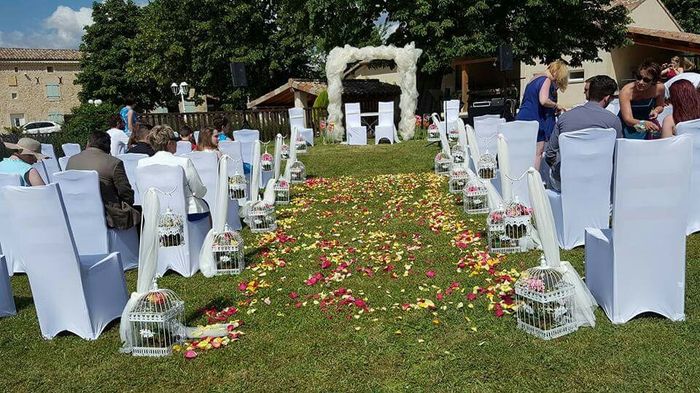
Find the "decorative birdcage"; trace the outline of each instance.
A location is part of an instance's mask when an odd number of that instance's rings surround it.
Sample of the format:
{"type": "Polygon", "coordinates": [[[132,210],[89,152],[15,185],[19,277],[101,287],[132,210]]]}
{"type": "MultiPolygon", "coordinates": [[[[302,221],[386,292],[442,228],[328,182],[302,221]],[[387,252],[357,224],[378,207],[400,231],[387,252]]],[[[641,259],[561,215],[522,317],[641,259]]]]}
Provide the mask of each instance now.
{"type": "Polygon", "coordinates": [[[256,233],[268,232],[276,230],[277,226],[274,206],[269,204],[264,201],[259,201],[250,207],[249,211],[247,224],[249,225],[251,232],[256,233]]]}
{"type": "Polygon", "coordinates": [[[261,155],[261,162],[260,160],[262,171],[267,172],[272,171],[273,167],[273,156],[266,151],[266,152],[261,155]]]}
{"type": "Polygon", "coordinates": [[[280,149],[280,152],[281,158],[286,160],[289,159],[290,150],[289,149],[289,145],[285,143],[283,143],[280,149]]]}
{"type": "Polygon", "coordinates": [[[464,211],[469,214],[479,214],[488,213],[489,209],[488,204],[488,192],[481,180],[471,176],[466,186],[463,190],[463,201],[464,211]]]}
{"type": "Polygon", "coordinates": [[[505,205],[505,217],[504,222],[506,235],[513,239],[520,239],[530,234],[531,215],[532,210],[526,206],[520,203],[517,198],[505,205]]]}
{"type": "Polygon", "coordinates": [[[433,123],[428,126],[427,135],[427,141],[430,142],[436,142],[440,141],[440,132],[437,124],[433,123]]]}
{"type": "Polygon", "coordinates": [[[229,199],[234,200],[242,199],[246,198],[247,188],[247,182],[245,176],[236,172],[234,175],[228,177],[229,193],[229,199]]]}
{"type": "Polygon", "coordinates": [[[530,234],[531,222],[531,210],[517,201],[517,199],[512,202],[507,203],[505,208],[502,206],[490,212],[487,220],[489,248],[491,252],[504,254],[525,251],[522,247],[521,240],[530,234]]]}
{"type": "Polygon", "coordinates": [[[184,303],[173,291],[166,289],[154,289],[138,298],[135,305],[128,314],[128,321],[130,325],[133,345],[131,351],[134,356],[166,356],[171,354],[173,345],[180,343],[183,339],[184,303]]]}
{"type": "Polygon", "coordinates": [[[295,143],[297,154],[303,154],[307,153],[307,143],[303,136],[302,135],[298,135],[295,143]]]}
{"type": "Polygon", "coordinates": [[[477,164],[477,171],[480,178],[489,180],[495,178],[497,169],[496,160],[495,156],[487,152],[481,155],[477,164]]]}
{"type": "Polygon", "coordinates": [[[464,147],[463,148],[459,143],[454,145],[451,149],[451,154],[453,163],[458,164],[464,163],[465,161],[466,151],[464,147]]]}
{"type": "Polygon", "coordinates": [[[223,232],[214,234],[212,250],[214,259],[217,267],[217,274],[221,275],[228,274],[240,274],[245,267],[244,254],[244,246],[243,239],[239,233],[233,230],[226,224],[223,232]]]}
{"type": "Polygon", "coordinates": [[[274,186],[275,198],[275,204],[288,204],[290,201],[290,185],[285,179],[281,179],[276,182],[274,186]]]}
{"type": "Polygon", "coordinates": [[[568,334],[577,330],[579,325],[575,318],[575,302],[574,298],[575,290],[574,285],[566,281],[561,273],[554,268],[548,267],[543,255],[540,266],[529,269],[521,275],[515,285],[517,312],[517,326],[524,331],[542,339],[548,340],[568,334]]]}
{"type": "Polygon", "coordinates": [[[450,142],[454,142],[458,140],[459,138],[459,133],[456,122],[451,122],[451,124],[447,126],[449,127],[447,133],[448,139],[450,142]]]}
{"type": "Polygon", "coordinates": [[[292,184],[299,183],[303,183],[306,179],[306,173],[304,164],[300,161],[295,161],[290,168],[290,180],[292,184]]]}
{"type": "Polygon", "coordinates": [[[452,164],[451,159],[448,155],[441,151],[435,156],[434,164],[435,174],[449,176],[452,164]]]}
{"type": "Polygon", "coordinates": [[[469,179],[469,175],[465,167],[456,163],[452,168],[450,172],[449,188],[449,192],[453,194],[458,194],[463,192],[463,190],[466,186],[469,179]]]}
{"type": "Polygon", "coordinates": [[[174,212],[169,207],[164,214],[163,212],[159,218],[158,227],[159,243],[161,247],[177,247],[185,244],[185,239],[184,228],[185,218],[181,215],[174,212]]]}

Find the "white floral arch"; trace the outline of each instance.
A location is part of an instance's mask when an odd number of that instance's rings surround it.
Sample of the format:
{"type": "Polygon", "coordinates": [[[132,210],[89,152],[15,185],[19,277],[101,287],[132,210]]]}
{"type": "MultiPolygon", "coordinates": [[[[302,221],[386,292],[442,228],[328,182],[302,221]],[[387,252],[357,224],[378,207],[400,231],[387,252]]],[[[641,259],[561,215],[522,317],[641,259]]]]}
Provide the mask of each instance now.
{"type": "Polygon", "coordinates": [[[422,53],[422,49],[416,49],[415,44],[411,43],[402,48],[391,46],[368,47],[358,48],[347,45],[343,48],[337,47],[332,50],[327,57],[326,68],[329,101],[328,110],[328,120],[335,124],[330,136],[337,141],[342,141],[344,133],[343,120],[343,114],[341,106],[343,90],[342,79],[348,63],[353,62],[377,59],[384,60],[394,60],[397,65],[400,81],[401,94],[400,99],[401,118],[399,124],[399,132],[404,140],[412,139],[415,129],[415,112],[418,95],[416,83],[417,60],[422,53]]]}

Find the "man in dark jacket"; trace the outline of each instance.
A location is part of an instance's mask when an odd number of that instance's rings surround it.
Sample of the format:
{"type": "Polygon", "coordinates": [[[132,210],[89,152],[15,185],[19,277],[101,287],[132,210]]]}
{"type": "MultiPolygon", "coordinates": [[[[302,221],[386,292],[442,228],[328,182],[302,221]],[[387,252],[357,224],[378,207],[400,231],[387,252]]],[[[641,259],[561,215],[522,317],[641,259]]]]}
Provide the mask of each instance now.
{"type": "Polygon", "coordinates": [[[140,216],[137,210],[133,208],[134,200],[134,193],[126,174],[123,162],[110,155],[110,146],[111,138],[106,132],[96,131],[91,134],[86,149],[80,153],[71,157],[67,165],[67,170],[93,170],[97,172],[99,177],[101,197],[104,205],[107,227],[119,229],[128,229],[140,223],[140,216]]]}

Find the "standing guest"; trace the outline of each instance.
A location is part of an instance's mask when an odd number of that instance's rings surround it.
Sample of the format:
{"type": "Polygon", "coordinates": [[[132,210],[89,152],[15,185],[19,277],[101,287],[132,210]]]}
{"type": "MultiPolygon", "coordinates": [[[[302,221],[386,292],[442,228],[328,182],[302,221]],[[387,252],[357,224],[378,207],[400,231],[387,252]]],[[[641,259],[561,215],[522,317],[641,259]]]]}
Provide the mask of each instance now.
{"type": "Polygon", "coordinates": [[[181,141],[185,141],[190,143],[193,151],[197,150],[197,145],[194,139],[193,131],[191,127],[186,124],[181,127],[181,129],[179,132],[180,139],[181,141]]]}
{"type": "Polygon", "coordinates": [[[618,138],[622,138],[622,125],[620,119],[612,113],[605,109],[612,100],[617,89],[617,84],[612,78],[602,75],[590,78],[589,99],[587,103],[581,106],[574,108],[560,116],[553,133],[548,143],[545,155],[545,159],[550,168],[550,180],[549,187],[557,191],[561,190],[560,166],[561,162],[559,143],[559,136],[564,133],[590,128],[615,129],[618,138]]]}
{"type": "Polygon", "coordinates": [[[665,118],[662,127],[662,138],[667,138],[676,135],[676,125],[681,122],[700,119],[700,93],[690,81],[686,80],[680,80],[671,85],[670,90],[670,100],[673,107],[673,113],[665,118]]]}
{"type": "Polygon", "coordinates": [[[233,136],[231,130],[229,119],[225,116],[221,115],[217,115],[213,120],[214,130],[219,133],[219,141],[229,140],[233,140],[233,136]]]}
{"type": "Polygon", "coordinates": [[[183,168],[185,176],[185,185],[184,189],[187,207],[189,221],[196,221],[209,216],[209,208],[203,198],[206,194],[207,190],[203,184],[192,162],[189,158],[180,156],[175,156],[177,142],[180,138],[175,133],[169,126],[163,126],[159,125],[152,129],[150,135],[150,144],[156,152],[154,156],[142,159],[138,163],[138,167],[142,167],[156,164],[161,165],[178,166],[183,168]]]}
{"type": "Polygon", "coordinates": [[[67,170],[92,170],[98,172],[101,198],[103,203],[107,226],[111,228],[122,229],[122,230],[132,228],[140,223],[140,214],[134,207],[134,193],[126,174],[123,162],[110,154],[111,139],[108,133],[101,131],[95,131],[90,136],[86,149],[78,154],[70,157],[67,166],[67,170]]]}
{"type": "Polygon", "coordinates": [[[150,124],[139,124],[136,129],[134,133],[130,136],[130,141],[129,143],[130,147],[127,153],[143,154],[147,154],[149,157],[155,155],[155,150],[151,146],[149,140],[150,133],[152,128],[150,124]]]}
{"type": "Polygon", "coordinates": [[[136,129],[136,125],[138,122],[138,115],[134,110],[135,100],[131,97],[127,97],[125,101],[125,105],[120,111],[120,116],[124,124],[124,132],[129,135],[136,129]]]}
{"type": "Polygon", "coordinates": [[[9,158],[12,154],[14,152],[6,148],[5,144],[2,140],[2,138],[0,138],[0,161],[1,161],[6,158],[9,158]]]}
{"type": "Polygon", "coordinates": [[[129,140],[129,136],[123,131],[124,124],[122,121],[120,116],[116,115],[112,115],[108,120],[108,124],[110,128],[107,132],[111,139],[110,146],[110,154],[113,156],[124,154],[127,149],[128,144],[129,140]]]}
{"type": "Polygon", "coordinates": [[[529,82],[525,89],[522,102],[516,120],[536,120],[539,124],[535,162],[535,168],[539,169],[540,163],[544,150],[544,146],[553,131],[556,120],[555,115],[566,110],[557,103],[558,97],[557,90],[564,92],[568,85],[569,72],[566,64],[562,60],[558,60],[549,64],[545,72],[537,75],[529,82]]]}
{"type": "Polygon", "coordinates": [[[38,171],[32,166],[39,161],[46,158],[41,152],[41,143],[31,138],[22,138],[15,144],[3,142],[4,147],[10,151],[11,155],[0,160],[0,173],[9,174],[16,174],[20,176],[21,185],[26,186],[41,186],[45,184],[38,171]]]}
{"type": "Polygon", "coordinates": [[[219,135],[220,133],[216,130],[208,127],[201,130],[199,136],[199,142],[197,146],[198,151],[212,152],[216,152],[218,157],[222,157],[218,147],[219,143],[219,135]]]}
{"type": "Polygon", "coordinates": [[[659,65],[650,61],[645,61],[639,67],[636,76],[636,81],[626,84],[620,91],[619,97],[620,107],[619,115],[623,123],[623,133],[625,138],[632,139],[653,139],[659,135],[660,127],[655,120],[664,108],[664,85],[659,82],[661,72],[659,65]]]}

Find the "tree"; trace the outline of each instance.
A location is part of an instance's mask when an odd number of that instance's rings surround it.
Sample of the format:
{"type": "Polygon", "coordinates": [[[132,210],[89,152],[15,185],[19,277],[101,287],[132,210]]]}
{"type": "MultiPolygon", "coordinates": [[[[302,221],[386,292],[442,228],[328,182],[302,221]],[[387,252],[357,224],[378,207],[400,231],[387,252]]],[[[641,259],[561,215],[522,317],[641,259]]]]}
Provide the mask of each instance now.
{"type": "Polygon", "coordinates": [[[700,34],[700,0],[664,0],[663,2],[685,30],[692,33],[700,34]]]}
{"type": "Polygon", "coordinates": [[[133,82],[125,71],[125,66],[133,56],[132,51],[132,41],[137,34],[137,21],[142,10],[131,0],[106,0],[102,2],[94,2],[92,15],[94,23],[86,28],[80,48],[82,55],[80,66],[81,71],[74,82],[83,86],[79,96],[81,102],[86,103],[89,99],[98,98],[106,102],[121,104],[126,97],[132,96],[139,102],[149,104],[149,98],[142,86],[133,82]]]}

